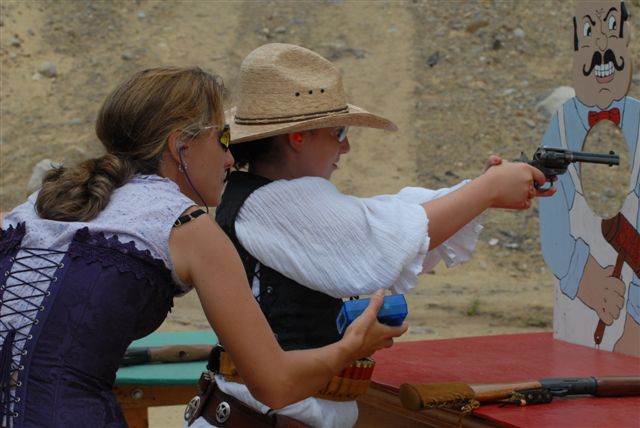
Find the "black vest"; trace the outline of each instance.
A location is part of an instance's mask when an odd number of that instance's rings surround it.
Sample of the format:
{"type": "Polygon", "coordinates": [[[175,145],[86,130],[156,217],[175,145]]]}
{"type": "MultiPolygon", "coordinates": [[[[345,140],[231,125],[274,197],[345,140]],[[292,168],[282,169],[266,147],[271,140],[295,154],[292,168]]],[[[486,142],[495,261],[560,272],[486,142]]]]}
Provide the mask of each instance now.
{"type": "Polygon", "coordinates": [[[340,339],[336,326],[336,320],[342,303],[341,299],[334,298],[306,287],[270,268],[259,263],[239,242],[235,230],[235,222],[239,211],[247,198],[257,189],[264,185],[269,184],[271,180],[246,172],[234,171],[230,176],[220,204],[216,210],[216,221],[233,242],[242,260],[250,285],[256,275],[260,282],[260,293],[257,300],[280,344],[284,350],[315,348],[336,342],[340,339]]]}

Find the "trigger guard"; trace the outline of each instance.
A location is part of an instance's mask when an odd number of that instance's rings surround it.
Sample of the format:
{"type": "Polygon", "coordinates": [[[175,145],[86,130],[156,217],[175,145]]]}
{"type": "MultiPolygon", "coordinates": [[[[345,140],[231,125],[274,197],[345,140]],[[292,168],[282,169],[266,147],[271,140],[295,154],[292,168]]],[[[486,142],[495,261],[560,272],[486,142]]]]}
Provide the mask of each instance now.
{"type": "Polygon", "coordinates": [[[539,183],[535,181],[534,182],[533,184],[535,189],[542,192],[547,192],[551,190],[554,186],[553,182],[549,181],[548,180],[549,185],[548,187],[544,187],[544,185],[537,184],[539,183]]]}

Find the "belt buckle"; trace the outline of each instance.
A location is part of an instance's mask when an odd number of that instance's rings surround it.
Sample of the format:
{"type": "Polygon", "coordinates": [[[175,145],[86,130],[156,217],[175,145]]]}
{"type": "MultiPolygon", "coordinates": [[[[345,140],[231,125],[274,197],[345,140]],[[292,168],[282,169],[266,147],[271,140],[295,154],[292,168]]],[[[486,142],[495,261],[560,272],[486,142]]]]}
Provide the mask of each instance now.
{"type": "Polygon", "coordinates": [[[216,409],[215,417],[217,422],[221,424],[225,423],[229,418],[230,417],[231,409],[230,405],[225,401],[221,401],[218,405],[216,409]]]}
{"type": "Polygon", "coordinates": [[[190,426],[193,418],[195,420],[194,416],[200,414],[200,408],[203,402],[200,396],[196,395],[190,400],[184,412],[184,420],[188,422],[190,426]]]}

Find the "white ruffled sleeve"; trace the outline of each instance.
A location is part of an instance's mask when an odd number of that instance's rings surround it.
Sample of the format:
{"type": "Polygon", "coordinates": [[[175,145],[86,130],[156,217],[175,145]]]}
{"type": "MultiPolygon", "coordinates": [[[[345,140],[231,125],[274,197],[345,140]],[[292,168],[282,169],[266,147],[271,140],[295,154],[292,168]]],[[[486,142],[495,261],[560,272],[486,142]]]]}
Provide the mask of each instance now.
{"type": "MultiPolygon", "coordinates": [[[[396,293],[403,293],[415,286],[417,277],[422,272],[425,261],[443,258],[447,260],[456,259],[457,253],[446,259],[440,250],[436,256],[426,257],[429,244],[428,221],[420,203],[447,193],[450,189],[437,191],[415,188],[406,188],[398,194],[368,198],[358,198],[340,193],[330,181],[315,177],[305,177],[294,180],[279,180],[259,188],[245,202],[236,219],[236,233],[241,244],[261,263],[310,288],[335,297],[369,294],[380,288],[387,288],[396,293]]],[[[452,251],[457,251],[459,246],[451,246],[452,251]]]]}
{"type": "MultiPolygon", "coordinates": [[[[482,214],[464,226],[456,233],[447,240],[434,249],[428,252],[423,263],[423,272],[428,272],[434,268],[442,259],[448,268],[469,261],[477,245],[479,234],[483,228],[481,224],[482,214]]],[[[471,180],[465,180],[460,183],[450,188],[444,188],[436,190],[414,187],[407,187],[403,189],[396,195],[391,196],[391,198],[396,197],[408,203],[421,204],[426,202],[443,196],[467,184],[471,180]]]]}

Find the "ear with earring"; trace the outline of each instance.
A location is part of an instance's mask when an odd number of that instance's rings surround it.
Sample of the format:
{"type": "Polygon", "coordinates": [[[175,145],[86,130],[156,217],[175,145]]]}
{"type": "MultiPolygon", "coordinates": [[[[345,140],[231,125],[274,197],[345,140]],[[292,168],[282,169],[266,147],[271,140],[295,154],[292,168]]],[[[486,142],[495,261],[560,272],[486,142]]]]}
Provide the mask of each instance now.
{"type": "Polygon", "coordinates": [[[294,132],[293,134],[292,132],[292,138],[295,142],[300,143],[302,142],[304,138],[302,134],[303,133],[298,132],[294,132]]]}
{"type": "Polygon", "coordinates": [[[209,213],[208,205],[202,196],[195,187],[191,180],[187,171],[187,165],[182,156],[182,153],[187,147],[181,139],[177,139],[175,144],[175,148],[177,152],[179,160],[178,169],[183,174],[194,193],[198,196],[202,203],[205,208],[206,213],[209,213]]]}

